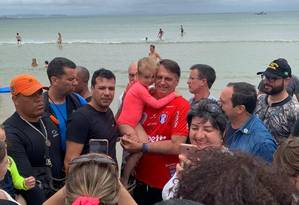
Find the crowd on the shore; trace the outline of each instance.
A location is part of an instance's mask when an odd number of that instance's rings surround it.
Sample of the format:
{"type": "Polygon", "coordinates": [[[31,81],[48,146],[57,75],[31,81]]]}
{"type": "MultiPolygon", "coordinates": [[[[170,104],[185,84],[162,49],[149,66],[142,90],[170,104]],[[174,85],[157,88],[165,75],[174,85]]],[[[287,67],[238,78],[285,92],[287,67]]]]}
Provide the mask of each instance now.
{"type": "Polygon", "coordinates": [[[149,56],[131,64],[128,69],[128,85],[119,98],[114,98],[116,77],[111,70],[103,68],[96,70],[91,77],[87,68],[76,65],[73,61],[63,57],[56,57],[48,63],[47,71],[50,87],[44,87],[34,76],[26,74],[17,75],[11,79],[10,88],[15,111],[3,124],[0,131],[0,204],[57,205],[86,205],[115,204],[123,205],[180,204],[204,204],[208,205],[227,204],[245,205],[254,204],[299,204],[299,94],[299,82],[286,59],[281,58],[273,60],[265,69],[257,74],[261,76],[261,83],[255,86],[246,82],[229,82],[222,90],[219,97],[209,95],[216,78],[216,70],[207,64],[196,64],[191,67],[186,89],[194,96],[190,99],[184,99],[176,89],[181,75],[180,67],[175,61],[161,58],[155,50],[155,46],[151,44],[149,56]],[[122,166],[118,167],[116,156],[116,144],[119,140],[124,150],[122,166]],[[119,109],[116,114],[109,108],[113,100],[119,100],[119,109]],[[119,177],[118,169],[122,170],[119,177]]]}

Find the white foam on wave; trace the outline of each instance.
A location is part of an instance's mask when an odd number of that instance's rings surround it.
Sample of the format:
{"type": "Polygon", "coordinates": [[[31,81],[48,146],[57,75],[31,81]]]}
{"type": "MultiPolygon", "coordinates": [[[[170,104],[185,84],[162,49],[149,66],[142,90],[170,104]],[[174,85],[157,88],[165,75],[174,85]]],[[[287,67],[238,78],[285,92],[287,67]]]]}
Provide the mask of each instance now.
{"type": "MultiPolygon", "coordinates": [[[[187,41],[181,40],[160,40],[154,41],[150,40],[150,41],[141,40],[137,41],[133,41],[109,40],[104,41],[96,40],[81,40],[77,40],[63,41],[63,44],[142,44],[146,43],[165,44],[180,44],[201,43],[299,43],[299,39],[293,40],[278,39],[272,40],[191,40],[187,41]]],[[[34,41],[28,40],[30,41],[23,41],[22,44],[56,44],[56,41],[34,41]]],[[[16,41],[0,41],[0,45],[12,45],[12,44],[16,45],[16,41]]]]}

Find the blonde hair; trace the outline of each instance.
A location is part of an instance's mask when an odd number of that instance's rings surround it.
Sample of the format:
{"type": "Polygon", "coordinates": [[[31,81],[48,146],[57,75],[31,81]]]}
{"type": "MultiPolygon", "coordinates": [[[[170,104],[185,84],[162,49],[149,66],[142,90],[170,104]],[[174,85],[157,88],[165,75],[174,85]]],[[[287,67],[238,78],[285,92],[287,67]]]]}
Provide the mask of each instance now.
{"type": "Polygon", "coordinates": [[[138,75],[142,74],[147,70],[149,70],[155,74],[156,74],[158,66],[158,62],[157,64],[152,58],[148,57],[145,57],[143,58],[138,61],[137,68],[138,75]]]}
{"type": "Polygon", "coordinates": [[[105,158],[114,161],[106,155],[100,154],[94,154],[87,154],[80,157],[77,159],[84,158],[84,160],[71,164],[66,180],[65,187],[66,185],[66,195],[65,204],[68,205],[72,204],[75,199],[80,196],[98,197],[102,204],[117,204],[120,187],[118,176],[118,170],[116,164],[101,162],[101,159],[105,158]]]}
{"type": "Polygon", "coordinates": [[[286,174],[291,177],[294,177],[299,176],[299,138],[290,136],[289,138],[284,141],[281,142],[278,147],[274,155],[274,166],[280,171],[286,174]]]}

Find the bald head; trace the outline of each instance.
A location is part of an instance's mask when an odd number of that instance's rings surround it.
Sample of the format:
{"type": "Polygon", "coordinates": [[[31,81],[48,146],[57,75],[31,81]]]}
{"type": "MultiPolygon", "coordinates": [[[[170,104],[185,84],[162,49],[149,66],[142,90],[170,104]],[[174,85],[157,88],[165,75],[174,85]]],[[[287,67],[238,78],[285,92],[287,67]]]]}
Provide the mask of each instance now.
{"type": "Polygon", "coordinates": [[[77,78],[79,78],[84,82],[88,83],[90,75],[88,69],[82,66],[77,66],[76,68],[77,78]]]}
{"type": "Polygon", "coordinates": [[[88,69],[82,66],[77,66],[76,69],[76,76],[77,84],[75,88],[74,87],[74,91],[80,94],[81,96],[82,94],[82,92],[87,89],[88,91],[88,83],[90,75],[88,69]]]}
{"type": "Polygon", "coordinates": [[[137,62],[135,62],[131,64],[130,65],[128,69],[128,75],[129,83],[134,82],[132,81],[136,80],[137,72],[137,62]]]}

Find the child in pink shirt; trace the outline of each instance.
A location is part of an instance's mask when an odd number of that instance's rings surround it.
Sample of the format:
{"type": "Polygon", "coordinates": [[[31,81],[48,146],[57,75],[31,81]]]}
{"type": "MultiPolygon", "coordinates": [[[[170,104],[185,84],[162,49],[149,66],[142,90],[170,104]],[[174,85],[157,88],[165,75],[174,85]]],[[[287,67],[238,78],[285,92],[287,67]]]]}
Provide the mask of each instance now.
{"type": "MultiPolygon", "coordinates": [[[[152,58],[146,57],[138,61],[137,81],[132,84],[127,90],[125,94],[120,114],[117,120],[119,127],[121,133],[137,139],[137,141],[146,142],[148,141],[147,136],[143,129],[141,131],[140,129],[134,130],[141,119],[141,117],[145,104],[154,108],[161,108],[173,100],[177,96],[174,92],[167,96],[163,98],[158,100],[152,96],[149,92],[148,86],[152,85],[154,81],[156,75],[157,69],[157,64],[152,58]]],[[[123,171],[123,175],[121,181],[126,187],[129,176],[136,164],[141,157],[143,153],[137,153],[129,156],[126,164],[123,171]]]]}

